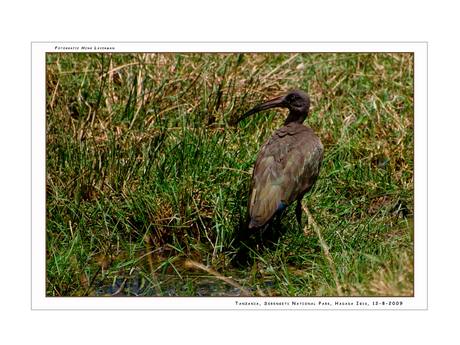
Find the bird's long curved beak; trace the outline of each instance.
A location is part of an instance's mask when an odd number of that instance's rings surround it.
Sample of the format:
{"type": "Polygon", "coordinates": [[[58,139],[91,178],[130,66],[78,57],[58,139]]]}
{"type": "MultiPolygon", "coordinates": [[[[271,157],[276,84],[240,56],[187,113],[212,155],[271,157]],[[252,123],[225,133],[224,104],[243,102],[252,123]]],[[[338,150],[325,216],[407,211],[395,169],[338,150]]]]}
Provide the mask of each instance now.
{"type": "Polygon", "coordinates": [[[257,113],[261,111],[276,107],[287,107],[287,103],[284,100],[284,96],[281,96],[267,101],[253,108],[240,117],[236,122],[237,123],[253,114],[257,113]]]}

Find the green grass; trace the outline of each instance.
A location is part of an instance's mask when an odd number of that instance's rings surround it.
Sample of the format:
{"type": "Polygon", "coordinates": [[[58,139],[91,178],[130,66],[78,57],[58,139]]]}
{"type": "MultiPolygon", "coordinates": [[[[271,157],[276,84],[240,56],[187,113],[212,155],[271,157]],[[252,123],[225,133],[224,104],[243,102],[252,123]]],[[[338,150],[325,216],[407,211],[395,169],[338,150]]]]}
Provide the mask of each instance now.
{"type": "Polygon", "coordinates": [[[413,295],[413,54],[80,54],[47,54],[47,296],[99,295],[103,286],[112,286],[109,294],[118,290],[121,281],[125,281],[120,291],[126,295],[200,295],[202,286],[215,284],[219,291],[231,293],[222,277],[230,277],[256,295],[316,296],[331,295],[413,295]],[[235,126],[234,120],[261,101],[281,95],[295,87],[309,93],[312,102],[309,116],[304,124],[312,128],[321,139],[325,148],[325,159],[316,185],[304,199],[321,233],[332,259],[331,266],[310,221],[305,235],[297,224],[292,207],[281,221],[284,234],[268,245],[250,249],[248,265],[235,265],[235,257],[246,248],[237,238],[246,211],[248,190],[253,163],[262,144],[284,121],[286,110],[279,109],[257,114],[235,126]],[[212,271],[206,271],[190,262],[200,262],[212,271]]]}

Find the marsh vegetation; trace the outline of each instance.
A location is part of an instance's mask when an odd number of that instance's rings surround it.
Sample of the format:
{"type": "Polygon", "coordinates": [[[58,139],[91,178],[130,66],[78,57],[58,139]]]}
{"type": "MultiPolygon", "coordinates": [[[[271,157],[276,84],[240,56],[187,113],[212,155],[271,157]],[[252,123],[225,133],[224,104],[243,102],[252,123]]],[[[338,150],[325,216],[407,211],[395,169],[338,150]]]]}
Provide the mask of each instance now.
{"type": "Polygon", "coordinates": [[[145,295],[186,296],[247,294],[257,296],[411,296],[413,292],[413,176],[414,170],[413,55],[400,53],[284,54],[131,54],[60,53],[47,55],[47,147],[46,151],[47,251],[47,296],[145,295]],[[294,88],[305,90],[311,97],[310,114],[304,124],[314,130],[322,140],[325,149],[324,162],[316,185],[303,200],[320,232],[330,255],[330,260],[311,225],[303,214],[304,229],[298,229],[293,206],[281,221],[282,233],[265,246],[248,247],[239,238],[246,211],[251,169],[261,145],[284,121],[286,110],[276,109],[255,115],[234,126],[234,120],[261,101],[279,96],[294,88]],[[238,255],[243,251],[247,251],[244,261],[238,255]]]}

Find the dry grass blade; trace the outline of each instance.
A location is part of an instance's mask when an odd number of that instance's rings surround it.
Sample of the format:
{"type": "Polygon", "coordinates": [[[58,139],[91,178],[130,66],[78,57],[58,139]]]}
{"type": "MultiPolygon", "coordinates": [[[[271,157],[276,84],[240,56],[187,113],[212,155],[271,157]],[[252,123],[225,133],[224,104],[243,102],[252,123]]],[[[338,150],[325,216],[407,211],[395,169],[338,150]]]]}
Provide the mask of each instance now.
{"type": "Polygon", "coordinates": [[[289,63],[300,54],[298,53],[296,54],[295,54],[290,58],[286,61],[284,62],[279,66],[278,66],[271,71],[271,72],[267,74],[264,78],[268,78],[274,73],[278,71],[285,65],[289,63]]]}
{"type": "Polygon", "coordinates": [[[236,171],[240,173],[245,174],[252,175],[252,173],[247,171],[245,171],[238,169],[231,168],[225,167],[215,167],[212,169],[222,169],[236,171]]]}
{"type": "Polygon", "coordinates": [[[251,292],[246,288],[242,286],[233,280],[220,274],[216,271],[207,267],[204,265],[199,263],[192,260],[188,260],[186,263],[187,266],[192,267],[194,266],[207,272],[222,280],[231,285],[241,290],[242,291],[244,296],[252,296],[251,292]]]}
{"type": "MultiPolygon", "coordinates": [[[[321,232],[314,219],[309,211],[307,206],[303,203],[302,202],[302,207],[304,211],[307,215],[309,223],[312,225],[319,238],[322,248],[330,267],[333,274],[339,296],[342,296],[341,287],[338,280],[337,271],[336,271],[334,262],[327,246],[323,238],[322,237],[321,232]]],[[[306,234],[306,228],[308,227],[305,227],[304,231],[306,234]]]]}
{"type": "Polygon", "coordinates": [[[125,278],[122,283],[118,290],[115,292],[110,295],[113,296],[114,296],[121,292],[124,287],[127,280],[127,278],[125,278]]]}

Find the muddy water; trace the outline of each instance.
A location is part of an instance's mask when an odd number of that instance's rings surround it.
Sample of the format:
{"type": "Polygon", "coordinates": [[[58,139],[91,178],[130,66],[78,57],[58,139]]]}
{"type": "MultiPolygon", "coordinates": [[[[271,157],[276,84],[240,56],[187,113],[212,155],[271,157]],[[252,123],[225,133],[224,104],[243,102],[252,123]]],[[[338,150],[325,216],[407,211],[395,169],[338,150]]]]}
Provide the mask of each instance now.
{"type": "Polygon", "coordinates": [[[241,285],[251,280],[251,276],[245,277],[242,273],[228,265],[210,265],[214,268],[208,268],[204,259],[194,255],[195,261],[180,257],[174,257],[168,254],[166,258],[162,256],[149,256],[143,252],[139,255],[145,259],[137,261],[137,265],[131,267],[127,273],[126,269],[129,265],[122,264],[129,256],[120,252],[115,259],[109,260],[98,258],[92,263],[99,267],[99,273],[93,281],[90,295],[95,296],[242,296],[253,294],[241,285]],[[125,270],[117,270],[117,260],[119,268],[124,266],[125,270]]]}
{"type": "Polygon", "coordinates": [[[239,289],[217,278],[208,278],[190,282],[186,284],[176,276],[163,277],[159,285],[161,290],[157,292],[158,286],[156,287],[139,277],[129,278],[117,278],[98,287],[95,291],[96,296],[184,296],[242,296],[243,292],[239,289]]]}

